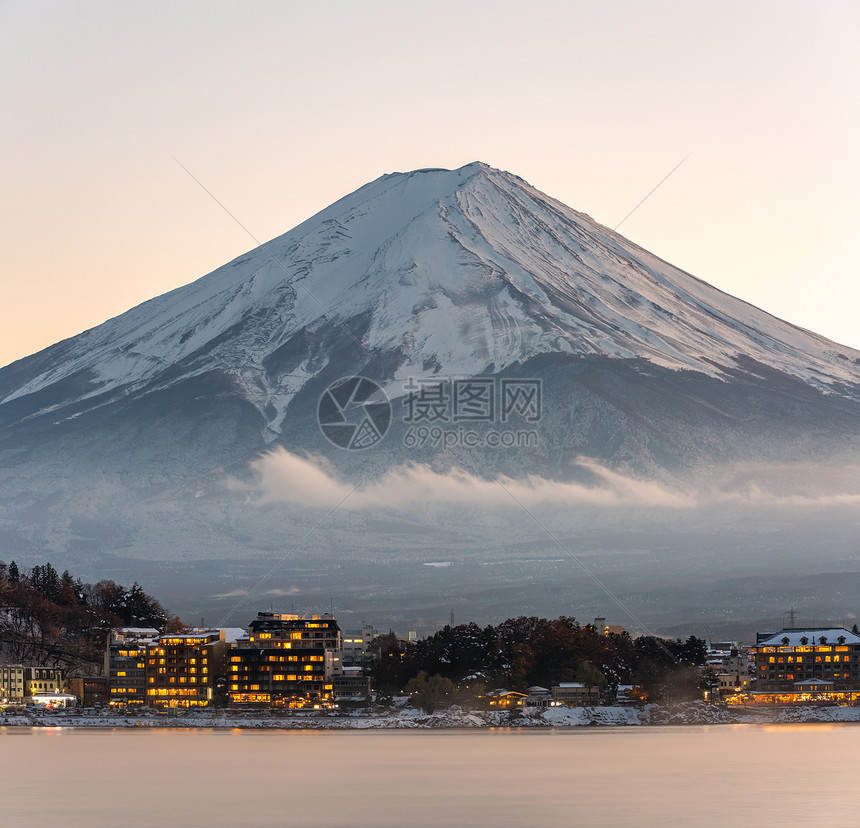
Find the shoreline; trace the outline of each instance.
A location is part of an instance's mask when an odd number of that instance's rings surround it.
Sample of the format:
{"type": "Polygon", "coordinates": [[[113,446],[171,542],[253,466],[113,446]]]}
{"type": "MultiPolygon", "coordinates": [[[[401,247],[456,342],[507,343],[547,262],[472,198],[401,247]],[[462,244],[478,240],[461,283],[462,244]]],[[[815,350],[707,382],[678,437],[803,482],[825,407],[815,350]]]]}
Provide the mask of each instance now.
{"type": "Polygon", "coordinates": [[[139,728],[317,730],[379,730],[480,729],[503,728],[534,729],[564,729],[584,727],[633,727],[695,725],[838,723],[860,722],[860,707],[803,707],[759,709],[715,707],[698,702],[675,705],[647,705],[642,708],[604,707],[554,708],[532,714],[503,711],[472,711],[454,707],[428,714],[412,708],[395,709],[387,712],[290,713],[232,710],[208,710],[184,712],[174,716],[145,711],[135,714],[108,712],[92,715],[58,712],[32,712],[16,715],[0,715],[0,727],[107,729],[139,728]]]}

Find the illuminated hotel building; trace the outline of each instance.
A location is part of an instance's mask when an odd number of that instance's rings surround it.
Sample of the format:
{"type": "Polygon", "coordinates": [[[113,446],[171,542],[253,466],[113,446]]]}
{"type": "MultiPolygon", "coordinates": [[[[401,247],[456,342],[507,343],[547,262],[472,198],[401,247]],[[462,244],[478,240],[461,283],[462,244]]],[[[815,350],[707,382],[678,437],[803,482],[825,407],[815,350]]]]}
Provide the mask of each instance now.
{"type": "Polygon", "coordinates": [[[191,707],[207,705],[212,700],[216,677],[227,675],[226,667],[228,648],[227,631],[223,629],[210,630],[195,630],[191,632],[164,634],[146,647],[146,696],[148,704],[173,707],[191,707]]]}
{"type": "Polygon", "coordinates": [[[860,637],[845,628],[823,628],[789,629],[767,636],[760,636],[756,646],[750,649],[755,655],[755,695],[764,701],[781,702],[803,701],[810,695],[825,695],[835,701],[856,701],[860,695],[860,637]]]}
{"type": "Polygon", "coordinates": [[[109,697],[109,703],[114,706],[121,705],[142,705],[147,703],[147,689],[146,674],[147,648],[159,635],[158,630],[147,628],[121,628],[111,632],[107,655],[107,670],[109,697]]]}
{"type": "Polygon", "coordinates": [[[307,618],[263,611],[250,623],[248,637],[239,639],[229,654],[229,697],[232,704],[296,707],[312,703],[327,705],[333,700],[333,676],[342,674],[341,657],[341,633],[336,620],[329,614],[307,618]]]}

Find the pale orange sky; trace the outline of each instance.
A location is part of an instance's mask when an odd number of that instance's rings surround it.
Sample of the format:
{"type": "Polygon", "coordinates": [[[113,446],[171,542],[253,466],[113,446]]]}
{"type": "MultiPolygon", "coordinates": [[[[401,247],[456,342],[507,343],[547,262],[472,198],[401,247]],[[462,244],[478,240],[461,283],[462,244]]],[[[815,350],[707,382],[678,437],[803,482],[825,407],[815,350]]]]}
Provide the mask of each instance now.
{"type": "Polygon", "coordinates": [[[431,166],[455,167],[477,159],[516,173],[556,198],[612,227],[684,156],[687,161],[619,228],[626,236],[680,267],[787,320],[859,349],[860,266],[853,246],[860,217],[860,55],[860,4],[832,1],[817,9],[800,2],[693,4],[688,2],[520,3],[361,3],[220,3],[5,2],[0,7],[2,218],[2,301],[0,305],[0,366],[106,320],[146,299],[197,278],[254,245],[174,161],[179,158],[260,240],[278,235],[346,193],[385,172],[431,166]]]}

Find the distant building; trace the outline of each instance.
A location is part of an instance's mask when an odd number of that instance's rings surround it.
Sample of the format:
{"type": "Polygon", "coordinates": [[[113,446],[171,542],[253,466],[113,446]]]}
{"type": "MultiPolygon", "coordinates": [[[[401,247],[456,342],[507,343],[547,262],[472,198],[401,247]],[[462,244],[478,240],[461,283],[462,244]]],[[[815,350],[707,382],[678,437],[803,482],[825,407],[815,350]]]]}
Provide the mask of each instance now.
{"type": "Polygon", "coordinates": [[[356,702],[369,700],[371,693],[371,680],[369,676],[362,674],[361,668],[356,666],[344,667],[342,675],[334,675],[331,680],[334,700],[339,703],[352,701],[356,702]]]}
{"type": "Polygon", "coordinates": [[[147,703],[147,649],[159,636],[158,630],[151,628],[122,628],[111,631],[106,657],[107,663],[106,673],[108,678],[109,700],[110,705],[142,705],[147,703]]]}
{"type": "Polygon", "coordinates": [[[593,704],[599,701],[599,689],[596,687],[587,687],[584,683],[576,682],[562,682],[552,688],[552,696],[554,701],[559,704],[573,707],[585,704],[593,704]]]}
{"type": "Polygon", "coordinates": [[[216,679],[227,675],[227,654],[229,645],[236,634],[244,634],[243,630],[212,629],[162,635],[146,647],[146,662],[147,702],[152,705],[175,707],[188,707],[205,706],[213,699],[216,679]]]}
{"type": "Polygon", "coordinates": [[[239,639],[229,655],[229,699],[232,704],[295,707],[311,704],[331,704],[334,696],[333,676],[342,675],[342,647],[341,632],[335,618],[328,614],[304,618],[291,614],[261,612],[249,626],[248,636],[239,639]]]}
{"type": "Polygon", "coordinates": [[[528,695],[518,692],[500,688],[487,691],[486,696],[490,708],[495,709],[510,709],[522,706],[528,695]]]}
{"type": "Polygon", "coordinates": [[[41,693],[62,694],[64,690],[63,671],[56,667],[24,667],[24,688],[26,697],[31,697],[41,693]]]}
{"type": "Polygon", "coordinates": [[[616,634],[621,636],[625,631],[624,625],[607,625],[605,617],[595,617],[593,624],[595,631],[602,635],[616,634]]]}
{"type": "Polygon", "coordinates": [[[744,693],[750,690],[752,679],[752,666],[749,654],[735,646],[727,650],[711,650],[706,665],[716,676],[717,684],[713,689],[717,691],[717,696],[724,700],[729,696],[739,693],[744,693]]]}
{"type": "Polygon", "coordinates": [[[754,692],[749,697],[752,701],[762,703],[791,703],[811,701],[855,702],[860,700],[860,636],[844,628],[820,627],[821,628],[787,629],[767,635],[758,634],[756,646],[750,649],[755,658],[755,679],[754,692]]]}
{"type": "Polygon", "coordinates": [[[349,666],[361,666],[371,661],[370,646],[375,636],[375,631],[372,624],[362,624],[361,629],[348,629],[342,631],[342,640],[343,662],[344,667],[349,666]]]}
{"type": "Polygon", "coordinates": [[[641,688],[635,685],[629,684],[620,685],[616,688],[615,701],[615,705],[631,705],[638,704],[644,701],[645,695],[641,688]]]}
{"type": "Polygon", "coordinates": [[[67,690],[78,699],[79,706],[88,707],[93,707],[97,704],[106,704],[110,701],[108,676],[85,676],[83,677],[73,677],[66,680],[67,690]]]}
{"type": "Polygon", "coordinates": [[[19,665],[4,665],[0,667],[0,702],[15,703],[20,703],[23,699],[25,694],[24,675],[24,667],[19,665]]]}
{"type": "Polygon", "coordinates": [[[539,708],[545,708],[551,705],[552,697],[552,693],[550,689],[535,685],[529,687],[527,691],[527,696],[523,703],[524,706],[539,708]]]}

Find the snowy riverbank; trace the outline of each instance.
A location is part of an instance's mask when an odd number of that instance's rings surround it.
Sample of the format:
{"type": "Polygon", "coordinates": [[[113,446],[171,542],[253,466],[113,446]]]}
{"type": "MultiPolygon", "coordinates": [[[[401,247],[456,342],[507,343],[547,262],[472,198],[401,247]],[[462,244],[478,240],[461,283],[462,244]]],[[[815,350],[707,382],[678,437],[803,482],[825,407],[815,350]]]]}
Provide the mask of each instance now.
{"type": "Polygon", "coordinates": [[[823,723],[860,722],[860,708],[834,707],[802,707],[759,709],[715,707],[695,702],[674,706],[648,705],[641,709],[618,707],[553,708],[531,715],[501,711],[470,711],[453,707],[430,714],[408,707],[378,712],[272,712],[221,710],[191,711],[172,716],[143,711],[136,715],[108,712],[93,715],[59,712],[42,712],[0,716],[1,726],[113,728],[141,727],[291,729],[418,729],[515,727],[538,728],[561,728],[591,726],[691,725],[753,723],[823,723]]]}

